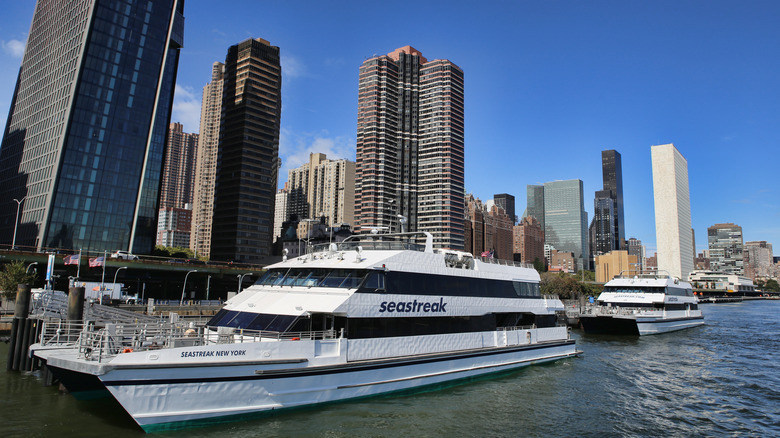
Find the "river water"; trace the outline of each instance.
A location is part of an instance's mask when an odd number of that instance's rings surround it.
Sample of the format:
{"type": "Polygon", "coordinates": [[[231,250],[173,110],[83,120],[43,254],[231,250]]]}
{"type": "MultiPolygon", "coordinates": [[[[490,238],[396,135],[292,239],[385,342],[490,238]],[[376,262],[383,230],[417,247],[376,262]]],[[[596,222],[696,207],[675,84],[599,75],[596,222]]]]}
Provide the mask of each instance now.
{"type": "MultiPolygon", "coordinates": [[[[668,334],[642,337],[611,337],[589,335],[573,330],[583,356],[544,365],[529,367],[509,375],[422,394],[380,398],[331,405],[262,419],[159,434],[168,437],[253,437],[257,436],[364,437],[406,437],[655,436],[780,436],[780,301],[754,301],[739,303],[701,305],[705,316],[705,326],[668,334]]],[[[114,401],[78,401],[52,387],[43,387],[34,375],[5,372],[0,368],[0,428],[3,436],[102,437],[140,437],[145,435],[114,401]]],[[[8,346],[0,343],[0,358],[4,365],[8,346]]]]}

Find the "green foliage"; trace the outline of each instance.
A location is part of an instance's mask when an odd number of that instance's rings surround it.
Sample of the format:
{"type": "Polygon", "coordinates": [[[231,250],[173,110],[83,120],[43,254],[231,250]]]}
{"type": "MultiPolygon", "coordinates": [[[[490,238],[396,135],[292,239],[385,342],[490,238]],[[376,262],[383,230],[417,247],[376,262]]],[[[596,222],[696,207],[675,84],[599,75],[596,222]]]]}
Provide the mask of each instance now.
{"type": "MultiPolygon", "coordinates": [[[[557,272],[546,272],[541,274],[541,280],[540,285],[542,294],[556,295],[562,299],[574,299],[581,295],[587,295],[598,296],[602,289],[602,285],[582,282],[581,279],[583,275],[582,272],[573,274],[557,272]]],[[[588,279],[589,275],[589,271],[585,271],[585,281],[593,281],[588,279]]],[[[591,276],[594,274],[590,272],[591,276]]]]}
{"type": "Polygon", "coordinates": [[[766,291],[780,292],[780,285],[777,280],[772,279],[768,279],[770,280],[767,280],[764,286],[766,291]]]}
{"type": "Polygon", "coordinates": [[[168,247],[160,245],[156,245],[153,251],[152,255],[157,256],[164,257],[183,258],[190,259],[194,258],[194,254],[192,250],[187,248],[175,247],[168,247]]]}
{"type": "Polygon", "coordinates": [[[534,259],[533,264],[534,268],[540,273],[545,272],[545,266],[544,262],[537,257],[537,258],[534,259]]]}
{"type": "Polygon", "coordinates": [[[0,290],[5,298],[13,301],[16,297],[18,286],[20,284],[30,284],[32,285],[35,280],[36,276],[35,272],[28,274],[24,262],[20,261],[15,261],[5,265],[4,270],[0,274],[0,290]]]}
{"type": "Polygon", "coordinates": [[[584,277],[584,281],[595,281],[595,271],[582,271],[579,273],[581,277],[580,278],[584,277]]]}
{"type": "Polygon", "coordinates": [[[580,282],[573,275],[565,273],[547,272],[541,274],[541,281],[540,285],[542,294],[549,295],[556,295],[563,299],[570,299],[576,297],[580,290],[580,282]]]}

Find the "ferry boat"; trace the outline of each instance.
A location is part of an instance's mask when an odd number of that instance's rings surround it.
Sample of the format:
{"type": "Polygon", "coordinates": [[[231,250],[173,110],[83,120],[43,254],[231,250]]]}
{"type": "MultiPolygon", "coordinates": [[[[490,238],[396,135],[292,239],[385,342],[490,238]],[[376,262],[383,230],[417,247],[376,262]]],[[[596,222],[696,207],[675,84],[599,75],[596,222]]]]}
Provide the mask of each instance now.
{"type": "Polygon", "coordinates": [[[653,273],[630,276],[621,275],[606,283],[594,306],[585,307],[580,315],[580,324],[585,333],[596,333],[626,335],[646,335],[664,333],[694,327],[704,324],[703,316],[690,284],[662,273],[653,273]]]}
{"type": "Polygon", "coordinates": [[[228,421],[299,407],[393,393],[441,387],[535,364],[576,356],[579,352],[565,324],[564,306],[557,297],[540,295],[539,275],[533,268],[493,259],[476,259],[469,253],[433,249],[430,233],[399,233],[395,234],[353,236],[343,242],[315,247],[307,254],[268,266],[265,274],[257,282],[226,302],[225,306],[203,327],[109,324],[102,328],[85,323],[73,348],[60,348],[46,333],[63,332],[49,327],[33,351],[72,393],[105,388],[145,431],[186,427],[193,424],[228,421]]]}

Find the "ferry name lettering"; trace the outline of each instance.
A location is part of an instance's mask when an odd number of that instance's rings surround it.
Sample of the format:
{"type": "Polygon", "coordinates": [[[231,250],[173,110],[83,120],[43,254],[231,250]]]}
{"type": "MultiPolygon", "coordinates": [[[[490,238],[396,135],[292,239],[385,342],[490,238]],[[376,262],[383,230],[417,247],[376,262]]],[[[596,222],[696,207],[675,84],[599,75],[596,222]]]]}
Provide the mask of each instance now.
{"type": "Polygon", "coordinates": [[[417,300],[406,302],[387,302],[387,301],[380,303],[379,310],[380,313],[389,312],[389,313],[396,312],[407,312],[442,313],[446,312],[446,304],[441,297],[439,302],[418,302],[417,300]]]}
{"type": "Polygon", "coordinates": [[[227,350],[225,351],[182,351],[180,357],[184,358],[205,357],[215,357],[238,356],[246,356],[246,350],[227,350]]]}

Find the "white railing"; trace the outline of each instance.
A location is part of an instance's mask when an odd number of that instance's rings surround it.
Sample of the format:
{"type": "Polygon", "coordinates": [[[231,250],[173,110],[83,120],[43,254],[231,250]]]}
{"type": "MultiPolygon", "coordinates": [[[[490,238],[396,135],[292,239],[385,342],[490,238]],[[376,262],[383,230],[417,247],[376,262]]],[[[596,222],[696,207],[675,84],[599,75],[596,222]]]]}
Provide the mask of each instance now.
{"type": "Polygon", "coordinates": [[[580,314],[595,315],[636,315],[640,314],[645,315],[662,315],[664,311],[663,309],[659,309],[647,307],[628,307],[606,306],[586,306],[581,309],[580,314]]]}
{"type": "Polygon", "coordinates": [[[78,348],[79,356],[87,360],[95,360],[99,362],[122,353],[181,347],[217,344],[229,344],[255,342],[313,340],[332,339],[343,336],[343,331],[330,330],[320,331],[284,332],[239,329],[227,327],[198,327],[177,323],[110,323],[97,327],[94,322],[71,322],[60,320],[44,321],[40,338],[40,343],[45,346],[56,346],[78,348]]]}

